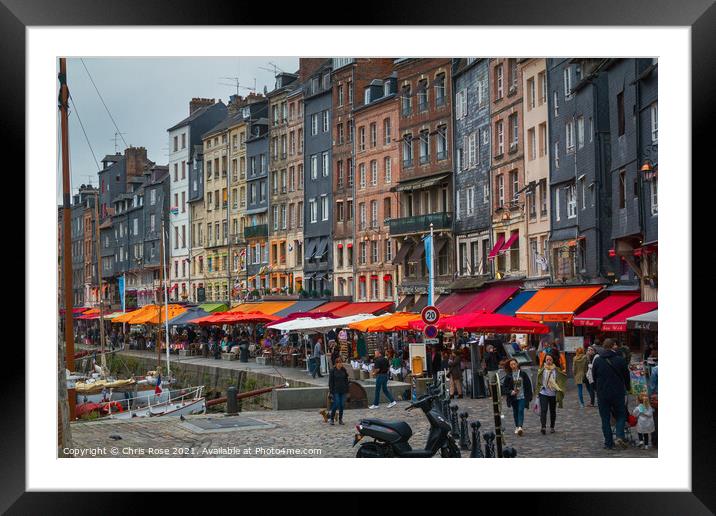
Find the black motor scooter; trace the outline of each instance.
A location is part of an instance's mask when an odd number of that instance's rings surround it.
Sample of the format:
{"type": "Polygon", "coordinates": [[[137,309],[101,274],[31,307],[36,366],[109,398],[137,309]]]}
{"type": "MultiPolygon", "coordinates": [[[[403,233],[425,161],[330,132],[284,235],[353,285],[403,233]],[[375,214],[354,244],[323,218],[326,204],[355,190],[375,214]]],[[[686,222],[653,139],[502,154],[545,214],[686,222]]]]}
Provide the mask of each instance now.
{"type": "Polygon", "coordinates": [[[406,410],[418,408],[422,410],[430,423],[430,430],[425,449],[412,449],[408,441],[412,435],[412,430],[406,422],[400,421],[388,421],[377,419],[362,419],[356,426],[356,432],[353,447],[365,437],[373,437],[374,441],[362,443],[357,452],[356,457],[363,458],[429,458],[433,456],[439,451],[442,458],[461,457],[461,452],[451,434],[451,425],[433,406],[433,401],[439,397],[435,395],[424,395],[415,402],[411,403],[406,410]]]}

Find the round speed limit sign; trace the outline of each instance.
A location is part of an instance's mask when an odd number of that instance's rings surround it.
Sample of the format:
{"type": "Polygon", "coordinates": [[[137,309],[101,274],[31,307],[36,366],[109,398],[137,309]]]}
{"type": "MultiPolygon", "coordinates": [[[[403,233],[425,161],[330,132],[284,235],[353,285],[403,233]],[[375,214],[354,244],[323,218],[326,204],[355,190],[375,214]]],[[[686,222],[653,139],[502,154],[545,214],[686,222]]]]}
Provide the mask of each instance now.
{"type": "Polygon", "coordinates": [[[426,306],[421,312],[421,316],[422,320],[426,325],[430,325],[434,324],[438,321],[440,317],[440,313],[438,309],[434,306],[426,306]]]}

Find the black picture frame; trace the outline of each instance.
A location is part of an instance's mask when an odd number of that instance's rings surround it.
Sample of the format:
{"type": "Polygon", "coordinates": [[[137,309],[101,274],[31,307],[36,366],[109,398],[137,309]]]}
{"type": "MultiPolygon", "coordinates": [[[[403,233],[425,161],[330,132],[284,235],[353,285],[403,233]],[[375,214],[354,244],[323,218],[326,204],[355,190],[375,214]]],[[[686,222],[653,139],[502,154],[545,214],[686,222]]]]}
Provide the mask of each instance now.
{"type": "MultiPolygon", "coordinates": [[[[345,23],[360,25],[440,25],[671,26],[691,26],[692,60],[692,150],[694,164],[713,147],[711,114],[715,112],[713,87],[716,77],[716,9],[713,0],[692,0],[677,2],[670,0],[608,0],[587,3],[570,0],[503,0],[499,2],[440,2],[439,7],[427,0],[400,0],[365,9],[349,9],[350,15],[340,16],[335,4],[311,3],[310,18],[302,20],[310,25],[345,23]]],[[[16,149],[17,166],[25,170],[23,137],[25,133],[25,30],[27,26],[158,25],[277,25],[298,23],[300,4],[283,11],[259,2],[244,3],[219,0],[210,3],[186,0],[0,0],[0,66],[4,73],[0,85],[3,111],[0,135],[6,149],[16,149]]],[[[713,373],[692,375],[692,492],[664,493],[596,492],[559,495],[552,493],[511,493],[509,499],[499,493],[493,498],[518,510],[542,507],[570,514],[631,514],[712,514],[716,509],[714,470],[715,459],[712,432],[716,422],[709,398],[713,390],[713,373]]],[[[0,460],[0,510],[9,514],[101,513],[112,514],[135,510],[160,510],[158,505],[147,505],[132,495],[132,503],[127,505],[127,493],[27,493],[25,487],[25,420],[26,400],[21,396],[11,397],[5,394],[1,419],[0,460]]],[[[24,366],[5,369],[6,385],[25,385],[24,366]]],[[[599,488],[599,479],[591,477],[588,471],[576,471],[585,476],[585,488],[599,488]]],[[[682,342],[665,342],[664,345],[691,346],[691,335],[686,333],[682,342]]],[[[528,478],[514,486],[517,491],[530,488],[528,478]]],[[[174,501],[185,505],[187,496],[174,496],[174,501]]],[[[487,495],[480,495],[477,505],[485,503],[487,495]]],[[[170,511],[170,507],[162,502],[161,511],[170,511]]],[[[682,363],[679,368],[691,365],[682,363]]]]}

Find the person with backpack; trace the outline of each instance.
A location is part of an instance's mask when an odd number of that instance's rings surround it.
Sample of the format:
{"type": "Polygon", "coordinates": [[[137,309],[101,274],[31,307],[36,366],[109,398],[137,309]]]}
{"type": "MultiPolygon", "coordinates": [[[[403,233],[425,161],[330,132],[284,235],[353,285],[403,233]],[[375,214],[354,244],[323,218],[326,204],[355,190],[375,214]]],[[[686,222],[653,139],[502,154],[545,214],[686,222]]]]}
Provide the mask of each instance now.
{"type": "Polygon", "coordinates": [[[615,344],[614,339],[606,338],[603,344],[603,350],[593,362],[592,371],[597,397],[598,406],[605,443],[604,449],[613,449],[615,445],[626,449],[625,433],[624,431],[627,414],[625,400],[626,395],[630,388],[630,376],[625,359],[614,350],[615,344]],[[613,414],[616,422],[615,426],[616,442],[613,438],[610,419],[613,414]]]}

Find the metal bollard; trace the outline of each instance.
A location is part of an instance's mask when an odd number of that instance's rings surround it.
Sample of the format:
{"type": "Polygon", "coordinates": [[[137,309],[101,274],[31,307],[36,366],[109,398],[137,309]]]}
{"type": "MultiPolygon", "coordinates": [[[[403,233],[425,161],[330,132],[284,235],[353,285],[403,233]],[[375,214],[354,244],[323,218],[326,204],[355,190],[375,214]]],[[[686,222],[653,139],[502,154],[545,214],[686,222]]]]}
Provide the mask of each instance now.
{"type": "Polygon", "coordinates": [[[227,415],[234,415],[238,414],[237,396],[237,389],[234,385],[227,388],[226,414],[227,415]]]}
{"type": "Polygon", "coordinates": [[[514,458],[518,455],[517,454],[516,450],[512,447],[506,447],[503,451],[503,457],[506,458],[514,458]]]}
{"type": "Polygon", "coordinates": [[[450,405],[450,423],[452,428],[451,432],[454,437],[459,437],[459,432],[458,409],[458,405],[450,405]]]}
{"type": "Polygon", "coordinates": [[[471,446],[470,439],[468,432],[468,423],[467,421],[469,412],[465,411],[460,414],[460,446],[462,450],[470,450],[471,446]]]}
{"type": "Polygon", "coordinates": [[[481,448],[479,428],[480,428],[481,424],[479,421],[474,421],[470,424],[472,431],[472,448],[470,456],[472,458],[484,458],[481,448]]]}
{"type": "Polygon", "coordinates": [[[491,431],[483,433],[483,437],[485,441],[485,447],[484,458],[495,458],[495,440],[496,434],[491,431]]]}

